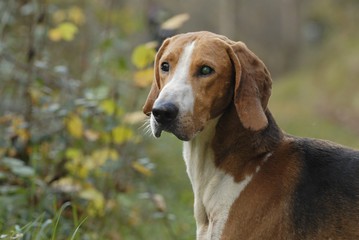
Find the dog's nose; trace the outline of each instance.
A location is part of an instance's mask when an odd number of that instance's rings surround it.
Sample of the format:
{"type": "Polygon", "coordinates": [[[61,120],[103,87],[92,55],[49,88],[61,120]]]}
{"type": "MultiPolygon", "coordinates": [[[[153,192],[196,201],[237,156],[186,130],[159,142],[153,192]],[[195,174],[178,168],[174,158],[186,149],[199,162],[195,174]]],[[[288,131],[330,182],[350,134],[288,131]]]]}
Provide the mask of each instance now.
{"type": "Polygon", "coordinates": [[[163,124],[163,125],[168,124],[174,120],[177,116],[179,111],[178,107],[171,103],[164,103],[156,106],[152,109],[152,113],[155,119],[158,123],[163,124]]]}

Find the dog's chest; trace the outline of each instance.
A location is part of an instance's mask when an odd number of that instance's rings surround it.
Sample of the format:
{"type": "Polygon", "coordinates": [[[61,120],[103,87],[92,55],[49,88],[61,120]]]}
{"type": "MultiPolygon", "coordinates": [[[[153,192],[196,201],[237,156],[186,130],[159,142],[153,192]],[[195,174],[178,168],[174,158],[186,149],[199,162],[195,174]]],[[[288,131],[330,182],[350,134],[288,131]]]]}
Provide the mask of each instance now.
{"type": "Polygon", "coordinates": [[[233,203],[252,179],[252,175],[247,176],[240,182],[235,182],[232,176],[215,166],[213,150],[211,149],[210,144],[213,134],[209,130],[211,129],[207,129],[190,142],[185,142],[184,145],[183,153],[187,168],[188,175],[192,184],[195,199],[194,206],[194,211],[197,227],[197,239],[215,240],[220,239],[226,222],[227,221],[230,209],[233,203]]]}

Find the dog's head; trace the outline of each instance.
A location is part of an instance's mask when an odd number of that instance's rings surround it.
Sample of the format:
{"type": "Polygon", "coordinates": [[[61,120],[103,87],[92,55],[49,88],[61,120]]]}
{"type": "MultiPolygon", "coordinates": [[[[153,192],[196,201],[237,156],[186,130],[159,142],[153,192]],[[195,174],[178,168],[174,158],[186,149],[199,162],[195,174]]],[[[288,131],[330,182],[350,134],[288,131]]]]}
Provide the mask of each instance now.
{"type": "Polygon", "coordinates": [[[223,36],[207,32],[197,32],[177,35],[164,41],[156,56],[155,63],[155,77],[149,94],[142,111],[150,117],[151,130],[154,136],[159,137],[163,130],[170,132],[182,140],[190,140],[199,132],[203,130],[209,120],[219,117],[233,102],[239,117],[240,121],[244,127],[253,131],[260,131],[269,124],[265,113],[271,90],[271,81],[270,74],[261,60],[256,56],[241,42],[234,42],[223,36]]]}

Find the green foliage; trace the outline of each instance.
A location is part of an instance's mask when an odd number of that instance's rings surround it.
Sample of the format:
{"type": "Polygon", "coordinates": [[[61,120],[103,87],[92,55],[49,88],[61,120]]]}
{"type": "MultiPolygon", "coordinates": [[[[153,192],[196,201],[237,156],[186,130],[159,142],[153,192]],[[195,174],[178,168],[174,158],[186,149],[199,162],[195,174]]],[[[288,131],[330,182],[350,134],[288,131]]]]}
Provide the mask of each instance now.
{"type": "MultiPolygon", "coordinates": [[[[181,228],[166,204],[166,198],[158,192],[160,180],[155,164],[147,152],[147,143],[139,126],[143,124],[144,115],[139,112],[145,93],[143,88],[148,87],[153,77],[152,66],[155,54],[154,43],[135,46],[131,39],[131,34],[142,29],[145,24],[130,7],[122,8],[119,4],[94,1],[74,3],[65,3],[58,1],[0,1],[0,34],[2,41],[0,45],[0,94],[2,99],[0,110],[0,239],[143,239],[150,231],[154,238],[175,238],[189,231],[191,240],[194,233],[193,227],[181,228]]],[[[179,206],[175,211],[184,213],[179,206]]],[[[186,207],[191,207],[189,200],[186,207]]]]}

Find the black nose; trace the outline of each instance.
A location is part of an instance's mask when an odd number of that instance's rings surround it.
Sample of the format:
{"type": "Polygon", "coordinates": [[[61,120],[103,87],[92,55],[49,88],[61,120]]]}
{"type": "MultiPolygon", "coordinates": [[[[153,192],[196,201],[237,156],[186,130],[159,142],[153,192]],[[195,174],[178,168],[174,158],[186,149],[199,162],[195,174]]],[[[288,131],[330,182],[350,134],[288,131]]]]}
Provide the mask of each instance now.
{"type": "Polygon", "coordinates": [[[177,117],[178,113],[178,107],[171,103],[164,103],[162,104],[158,104],[152,109],[152,113],[154,117],[157,122],[164,125],[168,124],[174,120],[177,117]]]}

